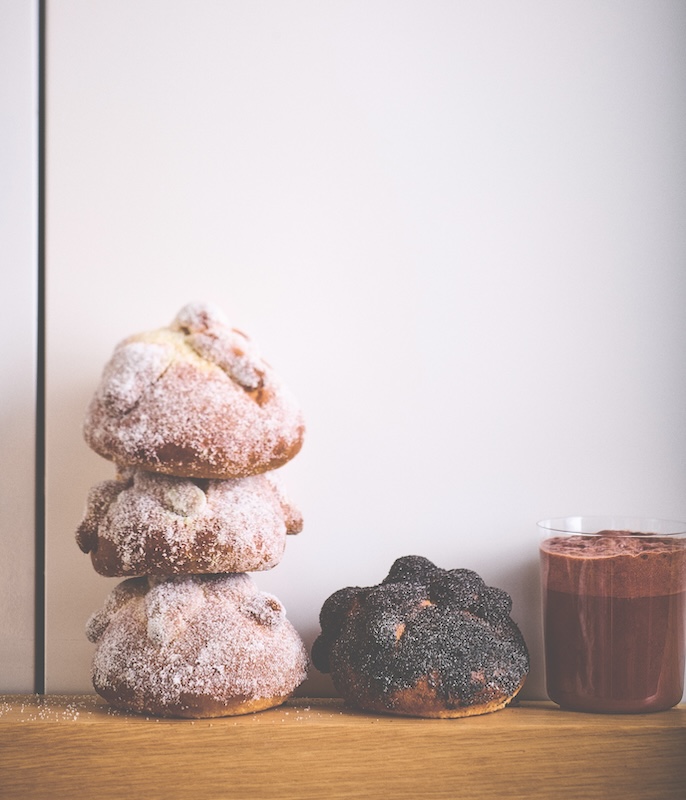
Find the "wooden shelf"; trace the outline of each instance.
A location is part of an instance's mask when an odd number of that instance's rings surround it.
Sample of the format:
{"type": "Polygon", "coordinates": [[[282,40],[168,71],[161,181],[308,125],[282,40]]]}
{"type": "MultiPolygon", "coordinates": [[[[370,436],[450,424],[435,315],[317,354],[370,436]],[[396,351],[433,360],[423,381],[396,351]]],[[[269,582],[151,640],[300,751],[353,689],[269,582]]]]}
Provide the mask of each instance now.
{"type": "Polygon", "coordinates": [[[140,798],[237,800],[360,798],[368,799],[480,798],[605,798],[638,799],[683,798],[686,784],[686,705],[661,713],[641,715],[594,715],[563,712],[550,702],[526,702],[489,715],[453,720],[427,720],[365,714],[348,710],[337,699],[296,699],[277,709],[246,716],[207,720],[167,720],[116,712],[95,696],[0,696],[0,797],[4,800],[140,798]]]}

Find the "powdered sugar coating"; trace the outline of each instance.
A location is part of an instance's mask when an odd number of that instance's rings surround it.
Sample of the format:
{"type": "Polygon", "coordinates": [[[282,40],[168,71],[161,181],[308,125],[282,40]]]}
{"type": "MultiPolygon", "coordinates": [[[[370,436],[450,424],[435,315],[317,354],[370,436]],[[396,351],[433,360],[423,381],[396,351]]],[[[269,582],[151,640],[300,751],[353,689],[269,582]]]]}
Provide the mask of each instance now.
{"type": "Polygon", "coordinates": [[[214,304],[205,302],[188,303],[177,314],[170,327],[176,330],[180,330],[189,333],[198,333],[229,326],[228,320],[222,310],[214,304]]]}
{"type": "Polygon", "coordinates": [[[308,662],[304,646],[279,601],[271,595],[259,592],[248,575],[190,576],[162,579],[132,578],[117,586],[118,599],[106,602],[104,610],[92,617],[87,627],[88,638],[97,645],[92,668],[93,683],[97,692],[115,706],[165,716],[219,716],[226,713],[242,713],[256,704],[283,700],[305,679],[308,662]]]}
{"type": "Polygon", "coordinates": [[[259,358],[248,350],[249,344],[248,340],[244,339],[241,347],[237,341],[238,336],[236,331],[219,331],[211,334],[205,333],[195,333],[188,336],[187,340],[190,346],[201,356],[216,364],[246,390],[256,390],[262,387],[264,374],[259,365],[259,358]]]}
{"type": "Polygon", "coordinates": [[[302,528],[302,517],[269,474],[220,481],[181,478],[132,469],[118,480],[101,482],[91,489],[84,518],[77,531],[77,541],[83,552],[90,552],[95,571],[108,576],[163,575],[258,571],[272,568],[280,562],[285,548],[286,535],[298,533],[302,528]]]}
{"type": "Polygon", "coordinates": [[[164,372],[172,360],[174,350],[163,343],[158,344],[133,341],[126,346],[118,349],[106,366],[101,383],[98,389],[98,400],[113,413],[127,413],[137,404],[148,385],[155,382],[164,372]]]}
{"type": "Polygon", "coordinates": [[[301,449],[305,426],[298,403],[244,334],[228,327],[219,311],[202,304],[191,304],[180,311],[170,327],[133,336],[121,343],[105,368],[101,382],[88,410],[84,426],[85,441],[99,454],[120,464],[178,476],[221,479],[243,477],[277,468],[292,458],[301,449]]]}

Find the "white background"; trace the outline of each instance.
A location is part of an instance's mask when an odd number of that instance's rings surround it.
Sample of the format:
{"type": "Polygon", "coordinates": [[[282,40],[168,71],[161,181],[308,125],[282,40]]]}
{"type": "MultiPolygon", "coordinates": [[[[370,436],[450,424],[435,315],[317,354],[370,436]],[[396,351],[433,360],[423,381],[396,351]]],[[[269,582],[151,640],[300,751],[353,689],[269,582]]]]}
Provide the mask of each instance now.
{"type": "MultiPolygon", "coordinates": [[[[114,471],[84,445],[80,430],[85,408],[116,342],[131,333],[165,325],[186,301],[206,298],[222,306],[235,325],[249,333],[302,402],[309,428],[305,448],[283,471],[285,484],[305,512],[305,530],[290,540],[283,563],[254,580],[280,598],[308,646],[318,633],[318,612],[326,596],[342,586],[378,583],[398,555],[423,554],[443,567],[468,567],[509,592],[534,661],[525,697],[543,697],[536,519],[574,513],[609,513],[686,518],[685,316],[686,198],[686,7],[683,2],[614,0],[342,1],[52,0],[48,5],[48,691],[88,691],[91,648],[82,631],[116,581],[97,576],[73,540],[89,487],[114,471]]],[[[302,693],[326,693],[329,681],[314,671],[302,693]]]]}

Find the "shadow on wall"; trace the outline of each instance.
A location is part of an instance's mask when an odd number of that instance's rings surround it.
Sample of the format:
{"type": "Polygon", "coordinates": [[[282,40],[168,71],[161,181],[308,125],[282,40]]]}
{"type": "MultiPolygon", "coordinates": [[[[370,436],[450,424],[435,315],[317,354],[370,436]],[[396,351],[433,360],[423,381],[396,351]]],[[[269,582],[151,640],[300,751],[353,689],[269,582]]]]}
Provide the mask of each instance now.
{"type": "Polygon", "coordinates": [[[82,518],[90,488],[102,480],[115,478],[115,466],[88,449],[82,435],[82,423],[95,386],[78,383],[74,378],[73,384],[66,383],[61,391],[54,390],[50,398],[46,437],[47,445],[46,526],[46,687],[48,692],[80,693],[92,691],[90,669],[93,647],[85,635],[85,626],[90,614],[98,610],[119,579],[100,576],[92,567],[90,557],[81,552],[75,540],[76,529],[82,518]]]}
{"type": "Polygon", "coordinates": [[[531,662],[530,671],[520,695],[521,699],[530,700],[540,700],[547,699],[545,686],[543,654],[542,617],[538,555],[535,553],[514,568],[497,570],[489,573],[488,578],[484,577],[488,584],[505,589],[513,597],[513,606],[511,615],[521,630],[529,651],[531,662]]]}

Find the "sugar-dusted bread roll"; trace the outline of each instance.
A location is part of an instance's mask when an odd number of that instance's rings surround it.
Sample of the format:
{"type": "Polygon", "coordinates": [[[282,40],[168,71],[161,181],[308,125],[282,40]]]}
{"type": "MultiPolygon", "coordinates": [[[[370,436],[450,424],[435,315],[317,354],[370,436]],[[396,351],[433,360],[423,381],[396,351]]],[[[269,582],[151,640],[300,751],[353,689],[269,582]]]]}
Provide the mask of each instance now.
{"type": "Polygon", "coordinates": [[[120,343],[106,366],[84,422],[84,436],[89,446],[102,456],[126,467],[135,467],[176,476],[221,479],[244,477],[281,467],[298,453],[303,442],[304,424],[299,405],[245,335],[229,326],[219,310],[200,303],[184,307],[169,327],[132,336],[120,343]]]}
{"type": "Polygon", "coordinates": [[[247,574],[213,576],[189,576],[161,579],[143,577],[127,579],[118,585],[108,597],[102,610],[92,616],[87,625],[87,637],[96,644],[91,676],[95,690],[114,707],[158,716],[209,717],[236,715],[262,710],[281,704],[305,678],[308,661],[303,643],[285,615],[284,607],[274,596],[259,592],[247,574]]]}
{"type": "Polygon", "coordinates": [[[263,474],[239,479],[213,480],[175,477],[138,470],[124,471],[119,480],[102,481],[91,489],[84,518],[77,531],[77,542],[82,551],[90,554],[95,571],[106,576],[162,575],[251,572],[270,569],[280,562],[285,548],[286,534],[297,534],[303,528],[301,515],[280,489],[275,475],[263,474]]]}

